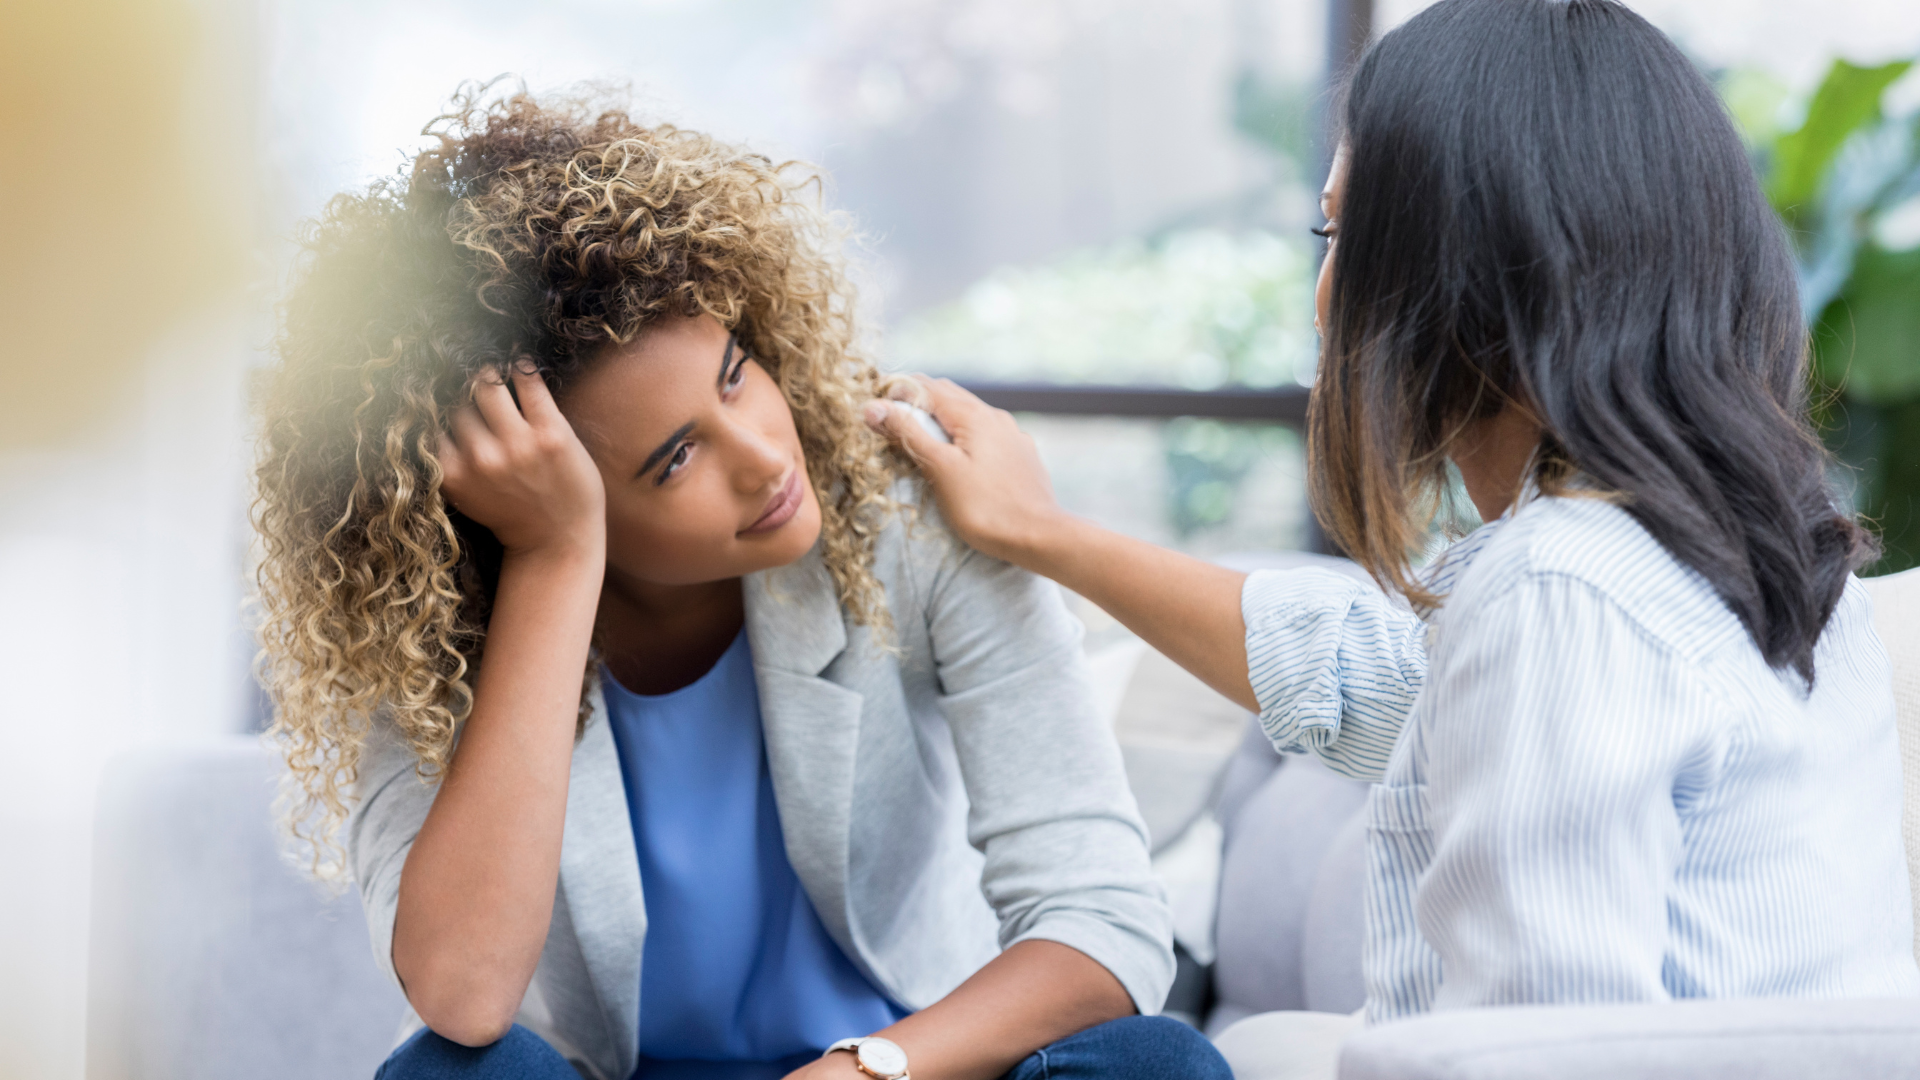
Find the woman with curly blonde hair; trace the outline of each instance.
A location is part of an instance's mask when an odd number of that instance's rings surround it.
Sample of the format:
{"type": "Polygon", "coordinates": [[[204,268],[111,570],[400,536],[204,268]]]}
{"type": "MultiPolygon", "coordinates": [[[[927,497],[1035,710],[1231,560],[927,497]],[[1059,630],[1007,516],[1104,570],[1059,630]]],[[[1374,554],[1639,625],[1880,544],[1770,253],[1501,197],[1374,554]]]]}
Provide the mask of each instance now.
{"type": "Polygon", "coordinates": [[[966,1078],[1049,1076],[1225,1076],[1225,1065],[1191,1029],[1154,1017],[1172,978],[1169,917],[1112,739],[1090,705],[1076,627],[1050,584],[956,544],[859,414],[882,380],[855,352],[856,323],[830,220],[804,191],[817,178],[692,133],[577,100],[540,99],[463,97],[404,175],[335,200],[308,232],[265,402],[258,500],[266,668],[296,789],[296,829],[358,882],[378,958],[418,1015],[381,1077],[783,1076],[966,1078]]]}

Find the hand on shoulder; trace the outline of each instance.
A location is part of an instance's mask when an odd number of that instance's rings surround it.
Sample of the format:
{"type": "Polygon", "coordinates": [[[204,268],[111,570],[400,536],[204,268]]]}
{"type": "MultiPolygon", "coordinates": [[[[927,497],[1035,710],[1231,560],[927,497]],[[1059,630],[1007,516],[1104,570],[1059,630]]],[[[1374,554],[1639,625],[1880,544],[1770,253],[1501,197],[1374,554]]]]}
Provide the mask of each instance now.
{"type": "Polygon", "coordinates": [[[949,380],[916,376],[916,381],[893,392],[890,399],[868,402],[864,419],[917,465],[931,486],[940,511],[953,532],[972,547],[990,556],[1031,568],[1031,562],[1072,520],[1059,505],[1033,439],[1020,429],[1010,413],[993,407],[949,380]],[[948,443],[924,426],[905,400],[918,388],[930,414],[952,439],[948,443]]]}

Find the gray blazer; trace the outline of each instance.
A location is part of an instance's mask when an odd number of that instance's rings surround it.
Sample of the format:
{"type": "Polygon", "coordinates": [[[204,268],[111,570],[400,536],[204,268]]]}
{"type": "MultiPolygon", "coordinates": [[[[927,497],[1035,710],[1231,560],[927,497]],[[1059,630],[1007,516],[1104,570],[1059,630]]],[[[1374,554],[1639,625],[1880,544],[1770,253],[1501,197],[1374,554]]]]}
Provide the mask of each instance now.
{"type": "MultiPolygon", "coordinates": [[[[746,622],[761,703],[765,742],[789,860],[828,932],[857,967],[894,1000],[916,1010],[939,1000],[1006,946],[1025,939],[1053,939],[1087,954],[1116,975],[1143,1015],[1158,1012],[1172,981],[1171,920],[1114,739],[1091,703],[1078,623],[1065,610],[1056,586],[957,544],[928,507],[911,526],[897,521],[878,539],[875,572],[885,587],[896,628],[891,649],[845,618],[818,550],[793,565],[745,579],[746,622]]],[[[555,904],[547,942],[518,1019],[568,1057],[585,1077],[624,1080],[637,1068],[641,960],[648,920],[618,758],[596,689],[589,721],[574,753],[555,904]]],[[[389,725],[377,722],[360,767],[346,844],[380,965],[392,977],[391,946],[401,868],[437,791],[415,777],[413,756],[389,725]]]]}

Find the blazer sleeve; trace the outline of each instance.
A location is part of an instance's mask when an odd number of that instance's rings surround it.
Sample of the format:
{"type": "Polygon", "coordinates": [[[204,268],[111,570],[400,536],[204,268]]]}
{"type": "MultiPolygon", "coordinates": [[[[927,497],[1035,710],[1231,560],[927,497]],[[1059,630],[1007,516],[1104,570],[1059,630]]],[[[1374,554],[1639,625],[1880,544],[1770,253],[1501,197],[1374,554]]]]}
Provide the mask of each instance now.
{"type": "Polygon", "coordinates": [[[946,533],[929,507],[923,510],[914,560],[928,599],[926,614],[939,692],[969,799],[968,840],[986,856],[981,887],[999,919],[1002,948],[1029,939],[1057,940],[1100,962],[1125,987],[1141,1014],[1156,1014],[1163,1005],[1174,975],[1171,916],[1163,888],[1151,870],[1147,833],[1128,785],[1114,733],[1095,711],[1079,622],[1067,611],[1056,584],[963,547],[946,533]]]}
{"type": "Polygon", "coordinates": [[[422,780],[415,770],[416,759],[410,748],[384,717],[376,717],[362,754],[354,787],[355,800],[346,823],[345,845],[348,864],[360,894],[376,963],[396,985],[400,985],[391,954],[401,873],[410,849],[429,813],[439,786],[422,780]]]}

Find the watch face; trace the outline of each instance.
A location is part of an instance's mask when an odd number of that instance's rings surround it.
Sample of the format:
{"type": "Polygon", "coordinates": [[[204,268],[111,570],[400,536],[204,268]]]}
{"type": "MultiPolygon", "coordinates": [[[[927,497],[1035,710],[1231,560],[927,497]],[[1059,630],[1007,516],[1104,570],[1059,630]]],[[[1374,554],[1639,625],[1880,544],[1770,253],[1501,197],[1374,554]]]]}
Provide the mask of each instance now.
{"type": "Polygon", "coordinates": [[[873,1037],[862,1041],[857,1052],[859,1063],[870,1073],[879,1077],[897,1077],[907,1072],[907,1060],[904,1051],[896,1044],[884,1038],[873,1037]]]}

